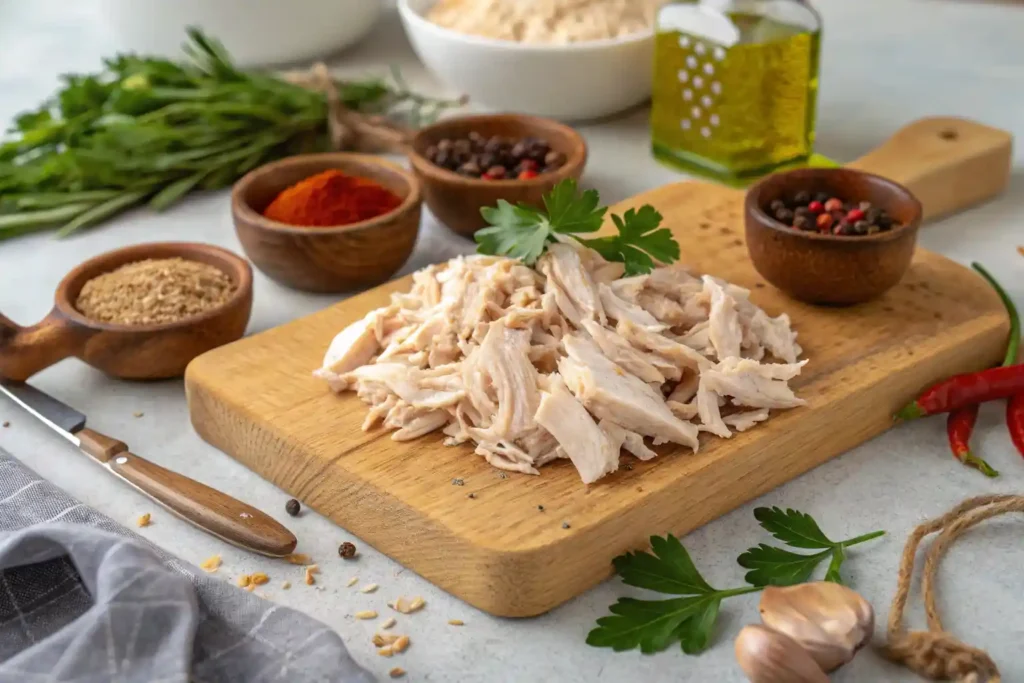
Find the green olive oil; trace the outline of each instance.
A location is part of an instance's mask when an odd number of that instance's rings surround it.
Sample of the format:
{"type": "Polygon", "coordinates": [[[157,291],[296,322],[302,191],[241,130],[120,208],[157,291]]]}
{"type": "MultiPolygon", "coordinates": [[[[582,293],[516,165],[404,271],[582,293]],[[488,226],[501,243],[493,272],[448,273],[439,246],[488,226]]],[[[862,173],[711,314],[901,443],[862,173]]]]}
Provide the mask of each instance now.
{"type": "Polygon", "coordinates": [[[653,154],[664,163],[684,171],[710,177],[737,186],[782,166],[807,162],[813,152],[819,60],[820,31],[747,13],[726,13],[721,16],[733,25],[733,44],[726,44],[673,27],[660,27],[656,36],[656,56],[651,121],[653,154]]]}

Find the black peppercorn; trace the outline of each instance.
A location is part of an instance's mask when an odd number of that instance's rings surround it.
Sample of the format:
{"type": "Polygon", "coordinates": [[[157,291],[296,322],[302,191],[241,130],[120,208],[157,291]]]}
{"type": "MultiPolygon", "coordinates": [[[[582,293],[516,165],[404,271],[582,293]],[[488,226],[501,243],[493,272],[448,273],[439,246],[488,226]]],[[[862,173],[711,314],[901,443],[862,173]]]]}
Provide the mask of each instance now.
{"type": "Polygon", "coordinates": [[[798,206],[794,211],[794,215],[798,217],[801,216],[806,217],[810,217],[811,213],[810,209],[805,206],[798,206]]]}
{"type": "Polygon", "coordinates": [[[806,215],[798,215],[793,220],[793,227],[794,227],[800,230],[810,231],[815,229],[814,223],[806,215]]]}
{"type": "Polygon", "coordinates": [[[471,177],[479,177],[481,174],[480,166],[473,161],[468,161],[459,166],[459,173],[471,177]]]}
{"type": "Polygon", "coordinates": [[[452,160],[452,153],[448,150],[442,150],[440,148],[433,161],[437,165],[444,168],[448,167],[452,160]]]}
{"type": "Polygon", "coordinates": [[[504,166],[496,165],[491,167],[487,170],[486,174],[493,179],[503,179],[506,175],[506,169],[504,166]]]}
{"type": "Polygon", "coordinates": [[[770,203],[769,207],[773,214],[777,214],[780,210],[784,210],[787,208],[785,204],[782,200],[776,199],[770,203]]]}
{"type": "Polygon", "coordinates": [[[300,514],[301,506],[299,501],[295,499],[291,499],[286,502],[285,509],[288,515],[295,517],[300,514]]]}
{"type": "Polygon", "coordinates": [[[811,202],[811,196],[809,192],[805,191],[800,191],[794,196],[794,200],[795,204],[800,205],[805,205],[811,202]]]}
{"type": "Polygon", "coordinates": [[[864,235],[868,234],[868,229],[870,224],[867,220],[862,220],[854,223],[853,228],[854,233],[858,235],[864,235]]]}
{"type": "Polygon", "coordinates": [[[437,149],[440,151],[449,151],[453,148],[454,144],[452,140],[445,138],[437,143],[437,149]]]}
{"type": "Polygon", "coordinates": [[[487,141],[484,146],[484,150],[489,153],[496,154],[502,149],[503,145],[503,141],[500,137],[494,136],[487,141]]]}
{"type": "Polygon", "coordinates": [[[782,208],[775,212],[775,218],[779,221],[788,225],[790,225],[794,219],[794,212],[786,208],[782,208]]]}
{"type": "Polygon", "coordinates": [[[425,157],[432,162],[435,160],[438,153],[438,147],[433,145],[427,148],[425,152],[425,157]]]}
{"type": "Polygon", "coordinates": [[[355,545],[350,542],[343,542],[339,547],[338,552],[339,556],[347,560],[355,557],[357,550],[355,545]]]}
{"type": "Polygon", "coordinates": [[[475,146],[483,146],[486,142],[486,138],[480,133],[475,131],[471,131],[467,137],[470,142],[475,146]]]}
{"type": "Polygon", "coordinates": [[[814,201],[817,201],[823,204],[831,198],[828,194],[823,192],[819,192],[814,195],[814,201]]]}
{"type": "Polygon", "coordinates": [[[878,217],[874,223],[882,230],[887,230],[891,228],[893,223],[892,219],[883,211],[878,217]]]}

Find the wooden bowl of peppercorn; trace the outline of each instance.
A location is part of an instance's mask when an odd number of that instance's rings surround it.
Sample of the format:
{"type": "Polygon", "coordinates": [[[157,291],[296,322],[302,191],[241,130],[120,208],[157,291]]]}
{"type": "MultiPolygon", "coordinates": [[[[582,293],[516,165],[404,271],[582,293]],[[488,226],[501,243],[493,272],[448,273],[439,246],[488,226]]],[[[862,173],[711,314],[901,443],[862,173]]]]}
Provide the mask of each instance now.
{"type": "Polygon", "coordinates": [[[492,114],[448,118],[420,130],[412,140],[409,156],[412,167],[421,181],[427,206],[440,221],[456,233],[469,237],[487,225],[480,212],[481,208],[493,206],[500,200],[542,207],[542,196],[564,178],[580,179],[587,160],[586,141],[571,127],[550,119],[516,114],[492,114]]]}
{"type": "Polygon", "coordinates": [[[748,190],[745,201],[745,229],[748,251],[755,268],[768,282],[796,299],[813,304],[850,305],[875,299],[896,285],[906,272],[912,260],[922,213],[921,204],[907,188],[884,177],[856,170],[840,168],[806,168],[768,175],[748,190]]]}
{"type": "Polygon", "coordinates": [[[303,291],[327,293],[339,293],[384,283],[403,266],[413,251],[420,226],[422,198],[420,183],[412,173],[396,164],[372,155],[349,153],[326,153],[293,156],[257,168],[235,183],[232,193],[232,212],[236,233],[246,254],[259,270],[280,284],[303,291]],[[391,197],[394,201],[381,203],[378,196],[356,196],[352,188],[327,186],[301,188],[329,170],[391,197]],[[284,211],[268,210],[276,200],[284,198],[284,211]],[[294,214],[291,222],[283,222],[281,214],[294,214]],[[337,225],[325,219],[336,215],[337,225]]]}

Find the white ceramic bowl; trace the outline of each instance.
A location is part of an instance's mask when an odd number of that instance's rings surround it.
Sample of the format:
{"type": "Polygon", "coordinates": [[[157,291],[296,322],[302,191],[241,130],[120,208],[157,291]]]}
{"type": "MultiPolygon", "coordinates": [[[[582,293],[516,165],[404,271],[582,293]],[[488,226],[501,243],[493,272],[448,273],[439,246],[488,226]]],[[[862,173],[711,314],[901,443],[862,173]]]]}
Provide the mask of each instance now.
{"type": "Polygon", "coordinates": [[[381,0],[100,0],[100,13],[118,40],[120,48],[141,54],[181,59],[186,26],[197,25],[212,37],[222,42],[237,64],[244,66],[266,65],[308,61],[323,57],[357,42],[369,32],[381,13],[381,0]]]}
{"type": "Polygon", "coordinates": [[[621,38],[565,45],[524,44],[465,35],[433,24],[424,17],[436,0],[398,0],[399,12],[414,49],[426,66],[452,88],[467,95],[472,103],[488,108],[572,121],[597,118],[617,113],[645,101],[651,94],[654,42],[653,31],[621,38]]]}

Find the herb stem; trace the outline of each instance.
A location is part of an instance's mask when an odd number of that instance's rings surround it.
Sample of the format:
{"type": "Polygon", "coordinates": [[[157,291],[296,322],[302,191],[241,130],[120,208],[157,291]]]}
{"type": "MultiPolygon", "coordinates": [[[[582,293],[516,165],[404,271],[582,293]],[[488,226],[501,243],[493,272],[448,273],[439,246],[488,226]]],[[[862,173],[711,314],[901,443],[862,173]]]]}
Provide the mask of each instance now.
{"type": "Polygon", "coordinates": [[[838,544],[838,546],[847,547],[865,542],[879,537],[885,535],[885,530],[879,530],[849,539],[838,544]]]}
{"type": "Polygon", "coordinates": [[[739,588],[717,591],[718,596],[723,599],[725,598],[762,591],[765,586],[746,586],[739,588]]]}

